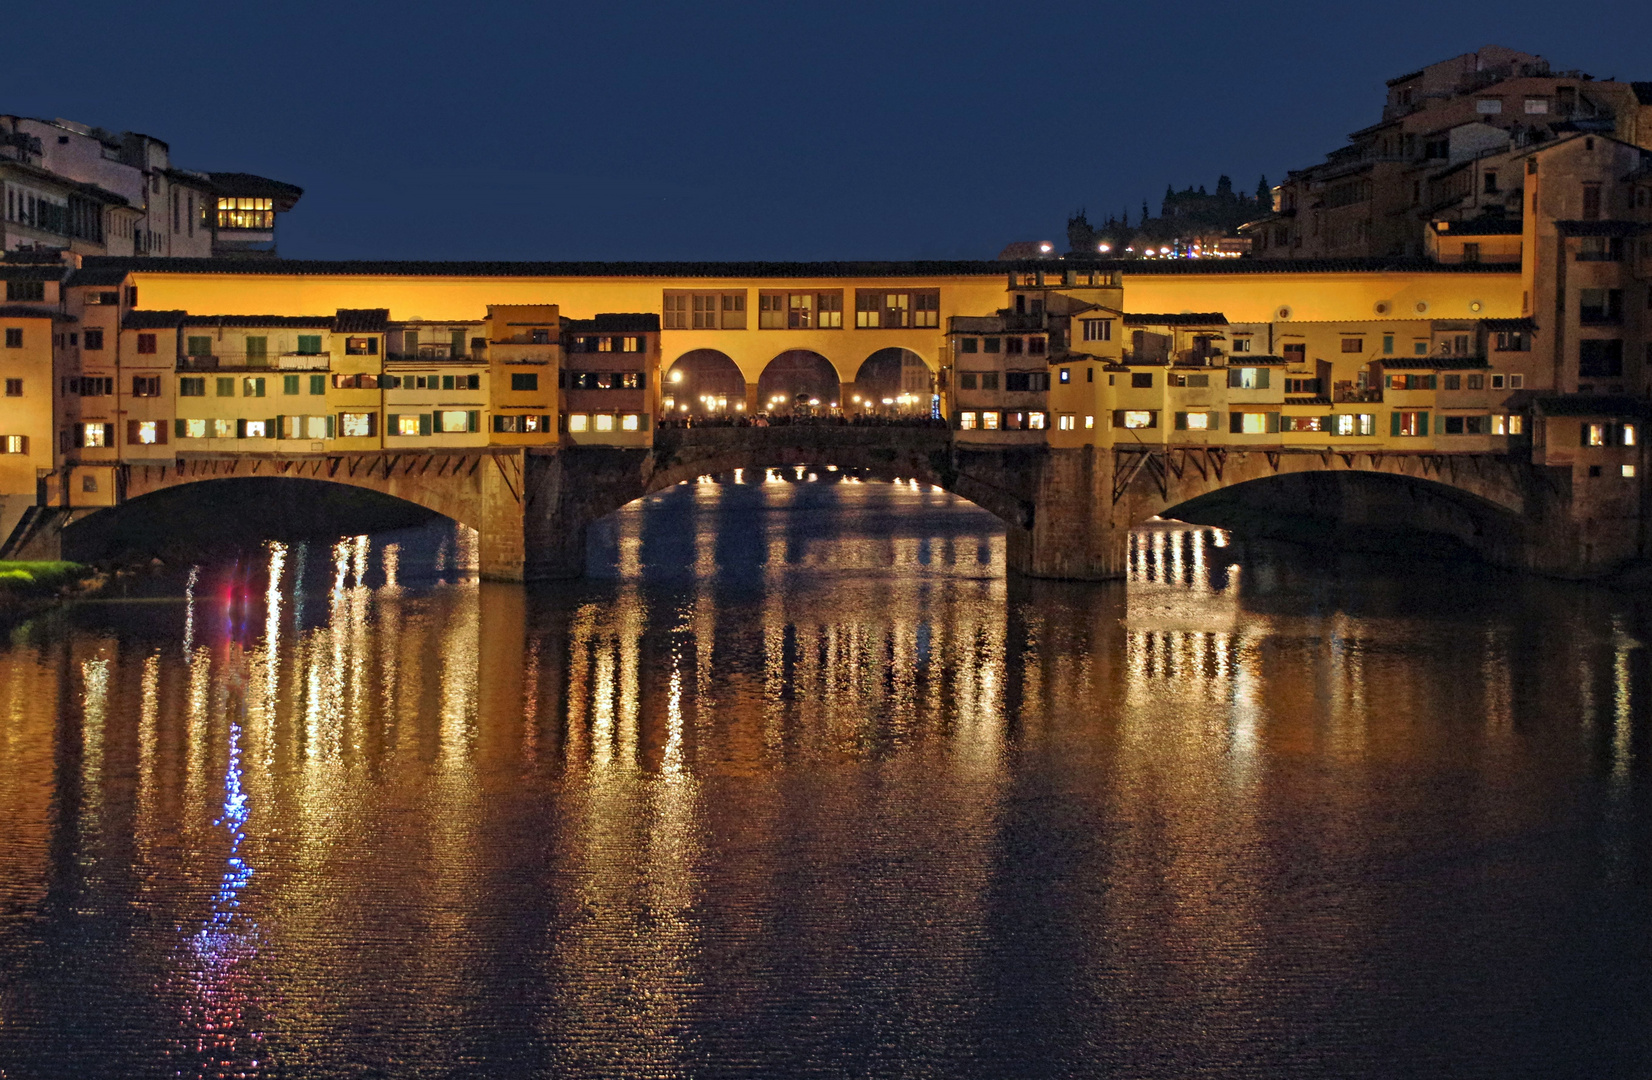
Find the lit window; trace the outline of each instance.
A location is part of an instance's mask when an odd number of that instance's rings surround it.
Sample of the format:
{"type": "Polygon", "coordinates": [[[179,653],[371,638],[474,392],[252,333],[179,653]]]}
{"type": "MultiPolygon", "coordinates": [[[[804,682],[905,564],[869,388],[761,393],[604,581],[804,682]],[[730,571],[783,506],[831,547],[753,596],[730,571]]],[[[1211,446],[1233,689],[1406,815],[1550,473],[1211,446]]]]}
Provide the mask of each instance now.
{"type": "Polygon", "coordinates": [[[437,414],[438,418],[439,430],[443,432],[465,432],[469,429],[468,412],[463,410],[444,410],[437,414]]]}
{"type": "Polygon", "coordinates": [[[1031,429],[1042,430],[1046,428],[1046,413],[1038,411],[1033,411],[1028,414],[1028,418],[1027,427],[1031,429]]]}
{"type": "Polygon", "coordinates": [[[1626,478],[1633,478],[1636,474],[1636,467],[1631,464],[1625,464],[1621,466],[1621,475],[1626,478]]]}
{"type": "Polygon", "coordinates": [[[596,431],[603,432],[609,432],[614,430],[614,416],[611,414],[599,414],[594,417],[594,426],[596,431]]]}
{"type": "Polygon", "coordinates": [[[999,427],[999,422],[1000,418],[998,413],[989,411],[981,413],[981,427],[985,430],[997,430],[999,427]]]}
{"type": "Polygon", "coordinates": [[[329,418],[324,416],[310,416],[305,418],[305,436],[311,439],[322,439],[330,436],[328,422],[329,418]]]}
{"type": "Polygon", "coordinates": [[[1057,429],[1063,431],[1074,430],[1076,418],[1073,414],[1060,414],[1058,417],[1057,429]]]}
{"type": "Polygon", "coordinates": [[[1606,446],[1606,425],[1602,423],[1592,423],[1585,425],[1584,433],[1584,444],[1588,446],[1606,446]]]}
{"type": "Polygon", "coordinates": [[[235,424],[233,420],[220,418],[213,421],[213,436],[217,438],[233,438],[236,434],[235,424]]]}
{"type": "Polygon", "coordinates": [[[1084,427],[1087,429],[1093,429],[1095,425],[1095,417],[1092,415],[1086,415],[1084,419],[1084,427]]]}
{"type": "Polygon", "coordinates": [[[182,436],[195,439],[208,437],[208,421],[204,419],[187,419],[182,422],[182,436]]]}
{"type": "Polygon", "coordinates": [[[27,437],[20,435],[8,435],[3,438],[3,452],[9,454],[27,454],[27,437]]]}
{"type": "Polygon", "coordinates": [[[1256,434],[1267,433],[1267,414],[1261,413],[1241,413],[1240,434],[1256,434]]]}
{"type": "Polygon", "coordinates": [[[90,448],[103,447],[107,445],[105,438],[105,426],[101,423],[87,423],[82,425],[83,433],[83,446],[90,448]]]}
{"type": "Polygon", "coordinates": [[[536,415],[525,415],[521,417],[520,431],[527,433],[534,433],[547,429],[546,418],[536,415]]]}
{"type": "Polygon", "coordinates": [[[570,432],[586,432],[589,428],[589,417],[585,414],[570,414],[568,422],[568,428],[570,432]]]}
{"type": "Polygon", "coordinates": [[[159,421],[139,421],[136,427],[136,443],[144,445],[155,445],[159,439],[159,421]]]}
{"type": "Polygon", "coordinates": [[[420,414],[402,414],[397,417],[397,427],[396,434],[403,436],[416,436],[420,434],[420,414]]]}
{"type": "Polygon", "coordinates": [[[375,413],[341,413],[340,418],[340,434],[344,437],[371,437],[374,433],[374,423],[375,413]]]}
{"type": "Polygon", "coordinates": [[[625,431],[635,431],[639,430],[640,424],[640,418],[638,414],[626,414],[621,417],[621,429],[625,431]]]}
{"type": "Polygon", "coordinates": [[[267,421],[263,420],[247,420],[245,423],[245,438],[263,438],[267,437],[266,431],[267,421]]]}
{"type": "Polygon", "coordinates": [[[958,425],[961,430],[970,430],[976,428],[976,413],[969,411],[958,413],[958,425]]]}
{"type": "Polygon", "coordinates": [[[1146,410],[1126,410],[1123,414],[1123,426],[1128,429],[1148,428],[1153,426],[1154,415],[1152,411],[1146,410]]]}
{"type": "Polygon", "coordinates": [[[1059,383],[1064,384],[1070,383],[1071,379],[1071,375],[1070,368],[1062,367],[1059,371],[1059,383]]]}
{"type": "Polygon", "coordinates": [[[1621,441],[1623,446],[1635,446],[1637,435],[1634,425],[1626,424],[1621,429],[1621,441]]]}
{"type": "Polygon", "coordinates": [[[1186,413],[1186,429],[1203,431],[1209,430],[1210,422],[1210,414],[1204,412],[1186,413]]]}

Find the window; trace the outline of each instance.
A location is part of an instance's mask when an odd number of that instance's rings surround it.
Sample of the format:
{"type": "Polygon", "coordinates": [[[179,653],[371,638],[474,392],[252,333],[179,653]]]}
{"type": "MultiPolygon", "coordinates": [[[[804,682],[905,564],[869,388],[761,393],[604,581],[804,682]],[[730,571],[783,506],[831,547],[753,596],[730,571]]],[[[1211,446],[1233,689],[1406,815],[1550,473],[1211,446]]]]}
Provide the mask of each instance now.
{"type": "Polygon", "coordinates": [[[259,420],[243,419],[238,421],[237,438],[264,438],[273,437],[268,428],[268,420],[259,420]]]}
{"type": "Polygon", "coordinates": [[[1285,383],[1285,390],[1286,394],[1303,395],[1319,395],[1319,380],[1315,378],[1286,378],[1285,383]]]}
{"type": "Polygon", "coordinates": [[[104,330],[95,328],[88,328],[84,333],[84,348],[90,351],[101,351],[104,347],[104,330]]]}
{"type": "Polygon", "coordinates": [[[1523,386],[1523,374],[1511,374],[1509,377],[1509,389],[1521,389],[1523,386]]]}
{"type": "Polygon", "coordinates": [[[1059,376],[1058,380],[1060,384],[1069,384],[1071,381],[1071,373],[1070,368],[1064,367],[1059,369],[1059,376]]]}
{"type": "Polygon", "coordinates": [[[959,352],[965,354],[977,354],[980,342],[975,338],[962,338],[959,342],[959,352]]]}
{"type": "Polygon", "coordinates": [[[538,373],[511,373],[511,391],[536,391],[538,387],[538,373]]]}
{"type": "Polygon", "coordinates": [[[1175,426],[1176,430],[1207,431],[1212,428],[1212,414],[1207,412],[1177,412],[1175,416],[1175,426]]]}
{"type": "Polygon", "coordinates": [[[1058,415],[1057,422],[1057,430],[1066,431],[1074,430],[1076,426],[1076,417],[1072,414],[1063,413],[1058,415]]]}
{"type": "Polygon", "coordinates": [[[1623,342],[1618,339],[1585,339],[1579,342],[1579,363],[1578,372],[1580,377],[1621,377],[1623,373],[1623,342]]]}
{"type": "Polygon", "coordinates": [[[568,430],[571,432],[586,432],[589,428],[589,418],[587,414],[570,414],[568,418],[568,430]]]}
{"type": "Polygon", "coordinates": [[[1229,432],[1235,434],[1263,434],[1278,431],[1278,413],[1244,412],[1229,412],[1229,432]]]}
{"type": "Polygon", "coordinates": [[[204,419],[178,419],[176,423],[176,435],[180,438],[206,438],[208,433],[208,421],[204,419]]]}
{"type": "Polygon", "coordinates": [[[1396,411],[1391,414],[1391,436],[1422,436],[1428,434],[1428,413],[1424,411],[1396,411]]]}
{"type": "Polygon", "coordinates": [[[1393,355],[1395,339],[1393,334],[1387,334],[1382,336],[1382,352],[1386,355],[1393,355]]]}
{"type": "Polygon", "coordinates": [[[161,393],[161,376],[134,376],[132,380],[132,396],[138,398],[159,397],[161,393]]]}
{"type": "Polygon", "coordinates": [[[1477,435],[1489,433],[1491,427],[1489,416],[1448,416],[1443,418],[1443,433],[1449,435],[1477,435]]]}
{"type": "MultiPolygon", "coordinates": [[[[533,345],[547,345],[551,344],[551,332],[549,328],[531,328],[529,332],[529,343],[533,345]]],[[[484,339],[474,339],[473,344],[477,341],[481,341],[484,339]]]]}
{"type": "Polygon", "coordinates": [[[1608,445],[1607,433],[1608,425],[1604,423],[1586,423],[1581,426],[1581,445],[1592,447],[1600,447],[1608,445]]]}
{"type": "Polygon", "coordinates": [[[1082,319],[1081,323],[1082,331],[1082,341],[1111,341],[1113,336],[1113,319],[1082,319]]]}
{"type": "Polygon", "coordinates": [[[455,433],[476,430],[477,425],[473,424],[471,418],[474,414],[467,410],[441,410],[436,413],[435,431],[446,433],[455,433]]]}
{"type": "Polygon", "coordinates": [[[1153,372],[1133,372],[1131,375],[1131,388],[1152,388],[1153,384],[1153,372]]]}
{"type": "Polygon", "coordinates": [[[1004,339],[1005,355],[1022,355],[1024,350],[1024,339],[1017,337],[1009,337],[1004,339]]]}
{"type": "Polygon", "coordinates": [[[1253,339],[1248,336],[1237,336],[1232,340],[1231,347],[1233,353],[1249,353],[1253,352],[1253,339]]]}
{"type": "Polygon", "coordinates": [[[5,381],[5,397],[19,397],[23,396],[23,380],[20,378],[7,378],[5,381]]]}
{"type": "Polygon", "coordinates": [[[1336,414],[1335,419],[1335,433],[1340,436],[1369,435],[1374,434],[1374,415],[1368,414],[1336,414]]]}
{"type": "Polygon", "coordinates": [[[88,448],[100,448],[109,445],[109,429],[113,426],[100,423],[86,423],[76,426],[80,437],[75,445],[88,448]]]}
{"type": "Polygon", "coordinates": [[[913,310],[912,323],[913,327],[939,327],[939,293],[935,291],[920,291],[912,294],[912,304],[913,310]]]}
{"type": "Polygon", "coordinates": [[[346,355],[378,355],[378,339],[375,335],[366,337],[346,337],[346,355]]]}
{"type": "Polygon", "coordinates": [[[1621,476],[1625,478],[1633,478],[1636,474],[1636,467],[1631,464],[1625,464],[1621,466],[1621,476]]]}
{"type": "Polygon", "coordinates": [[[129,420],[128,425],[128,443],[135,445],[151,445],[164,444],[166,440],[166,429],[164,421],[152,420],[129,420]]]}
{"type": "Polygon", "coordinates": [[[980,372],[980,389],[985,390],[991,390],[995,391],[999,389],[999,373],[995,372],[980,372]]]}
{"type": "Polygon", "coordinates": [[[977,389],[977,374],[974,372],[964,372],[959,374],[959,388],[962,389],[972,390],[977,389]]]}
{"type": "Polygon", "coordinates": [[[1619,429],[1620,439],[1620,445],[1627,447],[1631,447],[1637,444],[1636,430],[1634,424],[1622,424],[1619,429]]]}
{"type": "Polygon", "coordinates": [[[1047,391],[1049,387],[1049,374],[1045,372],[1006,372],[1004,378],[1004,389],[1009,392],[1020,392],[1047,391]]]}
{"type": "Polygon", "coordinates": [[[1461,390],[1461,376],[1457,374],[1447,374],[1441,377],[1443,381],[1442,389],[1450,391],[1461,390]]]}
{"type": "Polygon", "coordinates": [[[1000,414],[994,410],[980,413],[981,425],[982,430],[998,430],[1000,427],[1000,414]]]}
{"type": "Polygon", "coordinates": [[[322,335],[297,335],[297,352],[302,355],[319,355],[322,351],[322,335]]]}
{"type": "Polygon", "coordinates": [[[621,430],[628,431],[636,431],[640,430],[640,418],[639,414],[623,414],[620,418],[620,424],[621,430]]]}
{"type": "Polygon", "coordinates": [[[959,412],[957,418],[957,425],[960,430],[973,430],[976,426],[976,413],[972,411],[959,412]]]}
{"type": "Polygon", "coordinates": [[[1530,339],[1526,331],[1500,331],[1496,334],[1495,345],[1496,351],[1529,351],[1530,345],[1530,339]]]}
{"type": "Polygon", "coordinates": [[[43,302],[45,298],[44,281],[8,281],[6,287],[6,297],[8,301],[32,302],[43,302]]]}
{"type": "Polygon", "coordinates": [[[1526,97],[1524,101],[1524,110],[1527,115],[1537,115],[1548,114],[1548,102],[1546,98],[1538,97],[1526,97]]]}
{"type": "Polygon", "coordinates": [[[1341,339],[1341,351],[1346,354],[1356,354],[1364,352],[1363,338],[1354,337],[1345,337],[1341,339]]]}
{"type": "Polygon", "coordinates": [[[1282,416],[1280,423],[1280,432],[1327,432],[1331,425],[1331,418],[1318,416],[1282,416]]]}
{"type": "Polygon", "coordinates": [[[312,395],[325,395],[327,379],[325,375],[316,374],[309,377],[309,393],[312,395]]]}
{"type": "Polygon", "coordinates": [[[843,328],[843,298],[841,292],[817,293],[817,318],[819,328],[826,329],[843,328]]]}
{"type": "Polygon", "coordinates": [[[1002,343],[1000,338],[992,337],[982,338],[982,347],[984,352],[990,354],[996,354],[1001,352],[1002,343]]]}
{"type": "Polygon", "coordinates": [[[237,436],[237,422],[233,420],[220,418],[212,421],[214,437],[219,438],[232,438],[237,436]]]}
{"type": "Polygon", "coordinates": [[[1620,262],[1623,258],[1623,246],[1622,239],[1617,237],[1587,236],[1580,238],[1575,260],[1579,262],[1620,262]]]}
{"type": "Polygon", "coordinates": [[[1114,414],[1114,422],[1115,426],[1127,429],[1148,429],[1157,427],[1157,412],[1153,410],[1117,410],[1114,414]]]}
{"type": "Polygon", "coordinates": [[[1026,414],[1026,428],[1033,430],[1045,430],[1047,427],[1047,414],[1041,411],[1032,411],[1026,414]]]}
{"type": "Polygon", "coordinates": [[[0,440],[0,453],[13,454],[28,454],[28,437],[21,435],[9,435],[0,440]]]}
{"type": "Polygon", "coordinates": [[[720,297],[716,294],[694,294],[692,298],[692,329],[718,329],[718,316],[720,305],[720,297]]]}
{"type": "Polygon", "coordinates": [[[1581,203],[1582,208],[1581,219],[1590,221],[1599,220],[1601,216],[1601,185],[1597,183],[1583,183],[1581,203]]]}
{"type": "Polygon", "coordinates": [[[1580,290],[1579,297],[1580,320],[1584,325],[1614,324],[1621,321],[1622,309],[1622,289],[1610,289],[1586,288],[1580,290]]]}
{"type": "MultiPolygon", "coordinates": [[[[759,329],[780,329],[786,327],[786,293],[759,293],[759,329]]],[[[811,312],[804,312],[805,318],[811,312]]]]}
{"type": "Polygon", "coordinates": [[[5,331],[5,346],[8,348],[23,348],[23,330],[20,328],[7,328],[5,331]]]}
{"type": "Polygon", "coordinates": [[[593,417],[594,429],[599,432],[611,432],[614,428],[615,417],[611,414],[597,414],[593,417]]]}
{"type": "Polygon", "coordinates": [[[340,414],[338,429],[342,437],[372,437],[376,432],[376,414],[372,413],[348,412],[340,414]]]}
{"type": "Polygon", "coordinates": [[[272,230],[274,226],[273,198],[263,197],[220,197],[217,201],[218,229],[272,230]]]}
{"type": "Polygon", "coordinates": [[[389,423],[395,434],[399,436],[418,436],[428,433],[429,416],[420,412],[419,414],[399,414],[390,418],[389,423]]]}
{"type": "Polygon", "coordinates": [[[212,348],[212,338],[208,336],[189,336],[186,340],[186,352],[189,357],[209,357],[213,355],[212,348]]]}
{"type": "Polygon", "coordinates": [[[1303,367],[1306,363],[1306,343],[1298,342],[1282,344],[1281,353],[1288,365],[1295,367],[1303,367]]]}
{"type": "Polygon", "coordinates": [[[137,353],[143,355],[153,355],[157,353],[157,335],[152,333],[139,333],[137,337],[137,353]]]}
{"type": "Polygon", "coordinates": [[[1246,367],[1230,368],[1228,374],[1228,384],[1230,388],[1247,389],[1265,389],[1269,388],[1270,372],[1268,368],[1246,367]]]}
{"type": "Polygon", "coordinates": [[[1483,374],[1479,373],[1474,373],[1466,375],[1466,389],[1471,390],[1483,390],[1485,387],[1485,378],[1483,374]]]}
{"type": "Polygon", "coordinates": [[[242,392],[244,397],[256,397],[260,398],[265,396],[265,377],[248,377],[243,379],[243,385],[242,392]]]}

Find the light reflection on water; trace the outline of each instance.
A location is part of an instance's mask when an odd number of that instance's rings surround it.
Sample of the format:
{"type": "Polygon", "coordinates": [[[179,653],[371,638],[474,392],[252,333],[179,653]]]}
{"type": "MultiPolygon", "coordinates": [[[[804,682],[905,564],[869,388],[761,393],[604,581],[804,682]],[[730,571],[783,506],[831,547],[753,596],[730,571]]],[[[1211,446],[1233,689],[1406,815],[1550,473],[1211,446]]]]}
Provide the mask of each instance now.
{"type": "Polygon", "coordinates": [[[945,493],[809,468],[676,487],[603,523],[589,581],[533,591],[475,582],[475,534],[453,529],[269,548],[256,560],[192,569],[169,602],[85,605],[19,628],[0,652],[0,1075],[714,1075],[1389,1075],[1398,1060],[1427,1075],[1492,1076],[1630,1072],[1652,1048],[1640,998],[1619,991],[1650,976],[1642,610],[1618,595],[1453,566],[1361,562],[1244,545],[1220,531],[1160,522],[1132,537],[1127,586],[1007,580],[1001,528],[945,493]]]}

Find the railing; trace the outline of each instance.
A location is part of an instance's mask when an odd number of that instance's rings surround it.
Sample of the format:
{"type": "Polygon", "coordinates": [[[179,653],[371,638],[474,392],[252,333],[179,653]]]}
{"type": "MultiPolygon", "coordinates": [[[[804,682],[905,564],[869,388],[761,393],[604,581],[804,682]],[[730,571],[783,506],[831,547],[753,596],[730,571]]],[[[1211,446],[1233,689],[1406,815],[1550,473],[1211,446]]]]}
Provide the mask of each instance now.
{"type": "Polygon", "coordinates": [[[272,356],[263,354],[186,355],[177,358],[177,371],[254,370],[295,371],[330,371],[330,354],[289,353],[272,356]]]}
{"type": "Polygon", "coordinates": [[[1333,398],[1336,403],[1380,403],[1383,399],[1383,390],[1379,387],[1354,388],[1338,386],[1334,391],[1333,398]]]}

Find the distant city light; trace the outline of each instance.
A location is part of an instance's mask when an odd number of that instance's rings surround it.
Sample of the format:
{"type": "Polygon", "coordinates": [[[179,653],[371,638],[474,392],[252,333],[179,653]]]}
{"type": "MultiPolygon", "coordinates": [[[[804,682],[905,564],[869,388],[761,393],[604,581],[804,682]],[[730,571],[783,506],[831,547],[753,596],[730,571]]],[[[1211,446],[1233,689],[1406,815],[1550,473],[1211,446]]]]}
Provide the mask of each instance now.
{"type": "Polygon", "coordinates": [[[1039,244],[1039,249],[1041,253],[1050,253],[1053,249],[1053,245],[1047,242],[1039,244]]]}
{"type": "Polygon", "coordinates": [[[1102,253],[1108,253],[1111,249],[1111,245],[1105,242],[1098,245],[1098,251],[1102,253]]]}

